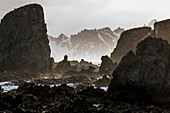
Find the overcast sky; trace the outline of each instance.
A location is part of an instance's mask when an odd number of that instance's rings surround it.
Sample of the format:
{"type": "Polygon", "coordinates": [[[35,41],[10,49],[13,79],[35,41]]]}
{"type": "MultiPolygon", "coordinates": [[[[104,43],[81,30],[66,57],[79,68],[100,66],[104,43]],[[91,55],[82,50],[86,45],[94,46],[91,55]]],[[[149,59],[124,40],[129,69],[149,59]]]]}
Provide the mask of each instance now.
{"type": "Polygon", "coordinates": [[[101,28],[105,27],[109,27],[113,30],[118,27],[122,27],[126,29],[142,26],[149,23],[152,19],[162,20],[170,18],[170,0],[0,0],[0,18],[2,19],[5,14],[13,9],[24,5],[30,3],[38,3],[42,5],[44,9],[45,17],[46,22],[48,27],[48,34],[56,37],[61,33],[63,33],[70,37],[70,34],[74,34],[86,28],[87,29],[101,28]]]}

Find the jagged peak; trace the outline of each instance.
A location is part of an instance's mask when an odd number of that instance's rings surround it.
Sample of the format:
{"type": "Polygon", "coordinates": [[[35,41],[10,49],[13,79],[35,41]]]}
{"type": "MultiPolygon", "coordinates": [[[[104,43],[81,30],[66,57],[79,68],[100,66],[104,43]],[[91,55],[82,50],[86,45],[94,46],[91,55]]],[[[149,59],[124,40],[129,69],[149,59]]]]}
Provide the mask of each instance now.
{"type": "Polygon", "coordinates": [[[65,40],[69,38],[68,37],[62,33],[61,33],[58,38],[59,39],[65,40]]]}
{"type": "Polygon", "coordinates": [[[126,30],[122,29],[124,28],[119,27],[117,28],[112,32],[121,33],[126,30]]]}
{"type": "Polygon", "coordinates": [[[111,31],[110,27],[103,27],[105,28],[98,29],[98,30],[111,31]]]}

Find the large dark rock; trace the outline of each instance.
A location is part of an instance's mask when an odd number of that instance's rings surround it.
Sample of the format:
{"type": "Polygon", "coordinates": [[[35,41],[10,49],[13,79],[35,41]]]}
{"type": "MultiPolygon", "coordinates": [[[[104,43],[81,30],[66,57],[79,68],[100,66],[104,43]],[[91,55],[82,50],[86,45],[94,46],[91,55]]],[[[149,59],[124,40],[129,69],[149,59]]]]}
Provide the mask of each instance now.
{"type": "Polygon", "coordinates": [[[99,72],[101,74],[110,74],[108,75],[112,74],[112,73],[117,66],[117,63],[113,63],[111,59],[107,56],[102,56],[101,61],[102,59],[101,67],[100,65],[99,72]]]}
{"type": "Polygon", "coordinates": [[[113,62],[115,62],[119,63],[123,56],[127,54],[127,52],[131,51],[129,50],[135,51],[136,49],[136,47],[137,43],[141,41],[141,39],[151,31],[151,28],[149,27],[139,27],[141,28],[136,28],[125,31],[122,33],[117,43],[117,45],[113,52],[111,54],[111,58],[113,62]]]}
{"type": "Polygon", "coordinates": [[[170,42],[170,19],[166,19],[168,20],[159,21],[154,23],[154,29],[150,32],[148,36],[159,38],[161,38],[168,41],[169,44],[170,42]]]}
{"type": "Polygon", "coordinates": [[[136,54],[135,53],[131,51],[129,52],[123,57],[118,66],[113,73],[113,78],[110,85],[109,86],[108,90],[108,94],[112,96],[112,99],[125,100],[132,100],[137,101],[137,99],[142,100],[147,100],[149,99],[156,102],[163,103],[170,102],[170,85],[169,87],[170,79],[170,46],[167,41],[159,38],[157,38],[148,37],[142,41],[137,45],[136,54]]]}
{"type": "Polygon", "coordinates": [[[12,71],[33,72],[48,72],[50,69],[50,53],[49,40],[48,42],[46,31],[47,33],[46,25],[44,20],[44,16],[43,9],[40,5],[36,4],[31,4],[19,8],[12,11],[5,15],[3,19],[1,20],[0,29],[0,70],[1,72],[6,71],[12,71]]]}

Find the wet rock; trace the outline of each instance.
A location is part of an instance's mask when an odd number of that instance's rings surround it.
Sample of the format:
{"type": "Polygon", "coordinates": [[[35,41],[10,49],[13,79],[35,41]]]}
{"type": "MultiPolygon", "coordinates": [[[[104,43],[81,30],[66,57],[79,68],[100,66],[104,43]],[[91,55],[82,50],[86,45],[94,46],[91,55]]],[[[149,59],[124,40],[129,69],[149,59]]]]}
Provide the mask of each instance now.
{"type": "Polygon", "coordinates": [[[22,96],[20,95],[4,94],[1,94],[1,97],[4,107],[8,109],[9,108],[14,108],[19,106],[22,102],[22,96]]]}
{"type": "Polygon", "coordinates": [[[103,90],[99,88],[95,88],[92,86],[88,86],[90,87],[86,87],[85,89],[82,89],[78,91],[77,92],[76,94],[81,97],[86,99],[87,100],[91,103],[96,104],[103,103],[103,99],[105,99],[103,97],[105,96],[106,92],[103,90]]]}
{"type": "Polygon", "coordinates": [[[92,66],[89,66],[89,69],[86,71],[93,73],[95,72],[96,68],[92,66]]]}
{"type": "Polygon", "coordinates": [[[85,76],[73,76],[71,77],[70,77],[66,79],[68,83],[82,83],[89,84],[91,80],[89,77],[85,76]]]}
{"type": "Polygon", "coordinates": [[[127,54],[127,52],[131,51],[130,50],[134,51],[136,50],[136,46],[138,43],[139,42],[143,39],[144,36],[148,34],[151,30],[151,28],[149,27],[139,27],[141,28],[136,28],[125,31],[122,33],[117,43],[117,45],[113,52],[111,53],[111,57],[109,58],[111,58],[113,62],[115,62],[119,63],[123,56],[127,54]]]}
{"type": "Polygon", "coordinates": [[[34,83],[25,83],[27,82],[24,83],[19,85],[19,87],[17,89],[17,93],[24,94],[31,94],[34,89],[36,86],[34,83]]]}
{"type": "Polygon", "coordinates": [[[159,106],[148,105],[142,104],[138,105],[140,104],[133,104],[122,102],[111,102],[111,103],[101,108],[99,111],[100,112],[109,113],[107,112],[112,113],[138,113],[136,112],[142,113],[147,112],[145,113],[156,112],[154,113],[163,112],[169,112],[169,110],[163,107],[159,106]]]}
{"type": "Polygon", "coordinates": [[[113,63],[111,59],[107,56],[102,56],[101,61],[102,59],[101,67],[100,65],[99,72],[101,74],[106,74],[111,75],[114,70],[117,66],[117,63],[113,63]]]}
{"type": "Polygon", "coordinates": [[[62,100],[59,104],[55,109],[54,112],[58,112],[69,113],[71,112],[76,113],[81,113],[85,112],[88,113],[92,111],[91,109],[95,107],[92,106],[94,105],[90,103],[86,100],[82,98],[75,98],[73,99],[66,99],[62,100]]]}
{"type": "Polygon", "coordinates": [[[137,45],[136,54],[135,53],[131,51],[126,54],[122,59],[118,66],[114,71],[113,74],[113,78],[110,85],[109,84],[108,92],[112,97],[112,99],[125,100],[133,100],[152,101],[164,104],[168,103],[170,100],[169,93],[170,95],[170,88],[169,84],[170,80],[170,64],[169,66],[170,58],[170,46],[166,40],[161,40],[163,39],[157,38],[148,37],[142,41],[137,45]]]}
{"type": "Polygon", "coordinates": [[[109,86],[109,85],[111,81],[111,80],[110,76],[106,75],[105,74],[102,78],[94,82],[93,84],[97,87],[109,86]]]}
{"type": "Polygon", "coordinates": [[[48,42],[46,31],[47,33],[46,25],[44,20],[44,16],[43,9],[40,5],[36,4],[31,4],[19,8],[12,11],[5,15],[0,24],[0,70],[1,72],[8,71],[17,72],[15,71],[28,73],[41,72],[47,72],[51,69],[50,64],[50,53],[49,40],[48,42]]]}

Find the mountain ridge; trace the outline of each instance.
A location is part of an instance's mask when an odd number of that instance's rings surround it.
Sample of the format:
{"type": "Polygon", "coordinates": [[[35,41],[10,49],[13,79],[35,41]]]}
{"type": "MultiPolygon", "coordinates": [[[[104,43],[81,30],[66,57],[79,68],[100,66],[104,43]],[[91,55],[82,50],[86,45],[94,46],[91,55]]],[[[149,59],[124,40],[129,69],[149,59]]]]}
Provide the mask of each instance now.
{"type": "Polygon", "coordinates": [[[72,37],[68,37],[62,33],[57,37],[59,38],[55,38],[51,36],[48,36],[48,37],[50,41],[50,45],[52,52],[52,57],[56,58],[55,59],[55,61],[60,61],[63,57],[64,55],[68,55],[70,59],[77,60],[85,59],[86,60],[91,61],[100,62],[101,56],[105,55],[109,55],[113,50],[116,46],[118,38],[119,40],[120,35],[124,30],[124,29],[119,27],[113,31],[108,27],[104,27],[106,28],[88,30],[88,29],[81,30],[81,31],[76,34],[72,35],[70,36],[72,37]],[[60,56],[56,57],[58,56],[54,55],[58,53],[60,53],[60,56]]]}

